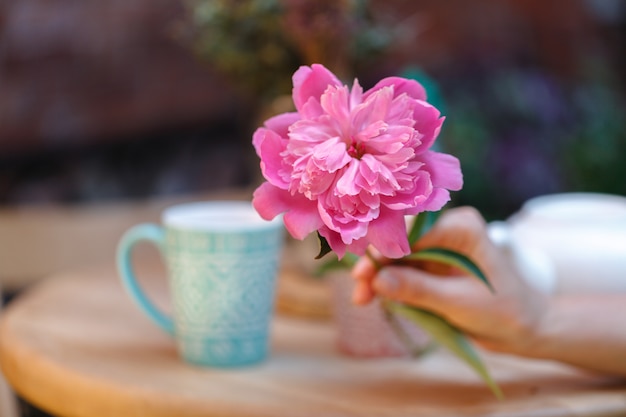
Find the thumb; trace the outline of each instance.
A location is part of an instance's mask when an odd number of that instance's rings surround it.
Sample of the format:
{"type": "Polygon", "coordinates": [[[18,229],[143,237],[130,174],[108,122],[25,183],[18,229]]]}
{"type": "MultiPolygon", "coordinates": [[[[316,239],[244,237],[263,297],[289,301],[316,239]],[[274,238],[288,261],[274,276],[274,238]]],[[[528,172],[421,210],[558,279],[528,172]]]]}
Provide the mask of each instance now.
{"type": "Polygon", "coordinates": [[[448,249],[464,253],[471,252],[481,242],[481,238],[486,235],[486,222],[474,207],[457,207],[444,212],[433,226],[416,244],[417,249],[434,246],[442,246],[448,249]]]}

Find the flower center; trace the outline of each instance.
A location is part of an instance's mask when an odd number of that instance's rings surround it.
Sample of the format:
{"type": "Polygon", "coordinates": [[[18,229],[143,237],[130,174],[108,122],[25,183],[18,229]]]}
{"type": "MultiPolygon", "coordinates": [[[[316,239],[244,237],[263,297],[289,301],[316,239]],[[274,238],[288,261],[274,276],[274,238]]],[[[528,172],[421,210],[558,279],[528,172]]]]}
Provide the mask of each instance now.
{"type": "Polygon", "coordinates": [[[356,159],[361,159],[365,153],[365,146],[361,143],[356,142],[358,141],[353,140],[349,147],[348,146],[347,154],[356,159]]]}

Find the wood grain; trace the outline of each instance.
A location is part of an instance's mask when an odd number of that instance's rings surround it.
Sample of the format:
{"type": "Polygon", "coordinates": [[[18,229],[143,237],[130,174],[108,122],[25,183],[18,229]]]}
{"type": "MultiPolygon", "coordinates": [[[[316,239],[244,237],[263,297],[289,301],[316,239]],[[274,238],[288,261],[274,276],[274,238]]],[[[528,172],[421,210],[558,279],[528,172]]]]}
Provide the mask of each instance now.
{"type": "MultiPolygon", "coordinates": [[[[56,415],[68,417],[129,416],[316,416],[507,416],[557,417],[562,416],[626,416],[626,383],[611,378],[588,374],[556,363],[526,360],[499,355],[484,355],[487,363],[503,389],[506,399],[498,403],[474,374],[455,358],[440,350],[419,360],[399,359],[359,360],[343,357],[335,351],[333,329],[330,322],[277,316],[272,327],[273,354],[265,363],[252,367],[229,370],[191,367],[179,359],[173,342],[142,315],[125,294],[112,268],[94,268],[59,275],[41,282],[9,306],[3,315],[0,327],[0,364],[7,379],[17,392],[35,405],[56,415]]],[[[167,291],[162,276],[148,282],[151,295],[167,303],[167,291]]]]}

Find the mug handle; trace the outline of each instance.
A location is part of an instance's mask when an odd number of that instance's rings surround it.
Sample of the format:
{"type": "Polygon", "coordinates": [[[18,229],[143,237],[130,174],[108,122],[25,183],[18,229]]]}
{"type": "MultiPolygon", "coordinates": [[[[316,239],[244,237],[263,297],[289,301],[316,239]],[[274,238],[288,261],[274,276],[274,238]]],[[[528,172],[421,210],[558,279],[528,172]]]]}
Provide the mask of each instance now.
{"type": "Polygon", "coordinates": [[[155,224],[150,224],[146,223],[137,225],[128,230],[122,237],[117,248],[117,269],[124,287],[131,297],[145,314],[157,325],[170,335],[174,336],[174,324],[172,318],[162,312],[150,301],[141,288],[137,281],[132,264],[132,250],[134,246],[142,241],[146,241],[155,245],[163,257],[165,253],[165,233],[163,228],[155,224]]]}

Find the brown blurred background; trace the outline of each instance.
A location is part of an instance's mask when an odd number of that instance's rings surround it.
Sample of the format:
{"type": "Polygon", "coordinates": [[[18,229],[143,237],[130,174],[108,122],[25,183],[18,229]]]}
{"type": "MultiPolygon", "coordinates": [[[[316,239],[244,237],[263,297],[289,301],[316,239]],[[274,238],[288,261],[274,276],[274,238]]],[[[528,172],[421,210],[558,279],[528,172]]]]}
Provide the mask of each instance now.
{"type": "Polygon", "coordinates": [[[439,146],[461,158],[466,178],[466,188],[455,197],[455,204],[476,204],[489,218],[504,218],[533,195],[564,191],[597,191],[626,194],[626,170],[620,160],[626,153],[624,110],[624,57],[626,5],[618,0],[427,0],[323,1],[292,0],[183,2],[176,0],[4,0],[0,5],[0,205],[95,202],[201,192],[234,187],[249,187],[258,182],[258,165],[250,144],[250,132],[265,116],[277,110],[272,99],[289,93],[290,76],[298,65],[321,61],[349,80],[357,75],[366,86],[387,75],[397,74],[416,77],[427,86],[431,98],[447,117],[439,146]]]}

